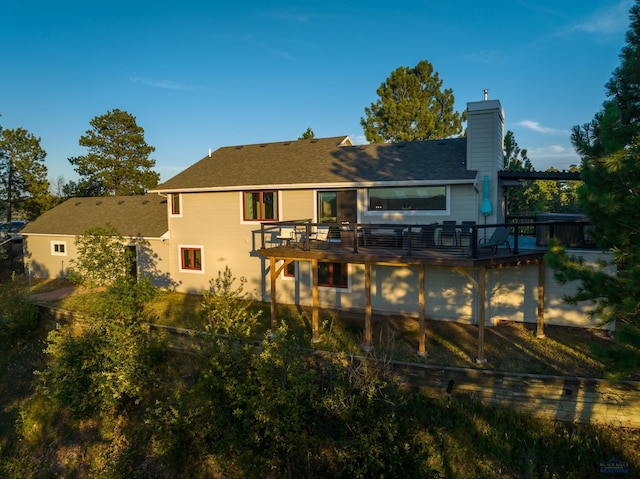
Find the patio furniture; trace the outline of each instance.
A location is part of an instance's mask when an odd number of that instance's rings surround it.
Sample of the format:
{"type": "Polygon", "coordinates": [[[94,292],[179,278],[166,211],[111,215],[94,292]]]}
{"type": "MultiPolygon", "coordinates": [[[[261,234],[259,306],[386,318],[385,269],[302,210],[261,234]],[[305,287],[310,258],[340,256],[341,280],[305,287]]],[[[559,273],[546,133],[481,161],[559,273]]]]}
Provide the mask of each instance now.
{"type": "Polygon", "coordinates": [[[459,241],[461,246],[462,244],[462,238],[467,238],[471,242],[471,238],[472,228],[476,225],[476,221],[462,221],[460,230],[459,235],[459,241]]]}
{"type": "Polygon", "coordinates": [[[510,228],[506,227],[497,227],[489,239],[485,241],[484,240],[480,240],[478,247],[479,250],[484,249],[491,249],[494,254],[496,253],[499,246],[506,245],[510,253],[511,251],[511,247],[508,238],[511,232],[510,228]]]}
{"type": "Polygon", "coordinates": [[[457,225],[456,221],[449,221],[445,220],[443,223],[439,238],[439,243],[442,247],[444,238],[452,238],[453,246],[457,246],[459,242],[458,239],[457,225]]]}
{"type": "Polygon", "coordinates": [[[280,228],[280,231],[276,239],[280,240],[284,245],[289,246],[292,240],[295,240],[295,227],[291,226],[284,226],[280,228]]]}
{"type": "Polygon", "coordinates": [[[314,231],[310,234],[309,240],[319,245],[326,245],[328,248],[330,245],[329,236],[330,230],[330,226],[317,226],[314,231]]]}

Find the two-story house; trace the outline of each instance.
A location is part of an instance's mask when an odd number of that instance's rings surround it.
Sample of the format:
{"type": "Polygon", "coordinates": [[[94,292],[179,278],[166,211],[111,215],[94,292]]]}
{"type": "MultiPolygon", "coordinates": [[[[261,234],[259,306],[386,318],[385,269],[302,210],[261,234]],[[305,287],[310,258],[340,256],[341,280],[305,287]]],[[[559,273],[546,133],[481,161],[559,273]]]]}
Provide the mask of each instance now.
{"type": "MultiPolygon", "coordinates": [[[[560,298],[573,288],[558,285],[544,268],[544,250],[483,250],[481,255],[472,254],[474,247],[496,229],[482,227],[504,223],[503,188],[499,175],[503,165],[504,111],[497,99],[467,103],[467,137],[392,144],[354,145],[348,137],[323,138],[226,147],[218,149],[148,193],[165,202],[166,231],[154,233],[159,240],[152,243],[160,267],[183,292],[198,293],[208,287],[209,281],[228,266],[235,276],[248,279],[246,290],[259,300],[345,310],[401,314],[424,318],[492,324],[499,320],[538,322],[543,314],[546,323],[580,326],[593,325],[584,308],[567,305],[560,298]],[[455,221],[454,230],[447,230],[445,222],[455,221]],[[463,221],[476,226],[460,228],[463,221]]],[[[51,246],[37,244],[46,236],[38,218],[25,229],[26,247],[32,263],[47,264],[51,246]]],[[[95,223],[103,221],[98,207],[90,216],[95,223]]],[[[42,268],[44,275],[63,271],[49,266],[42,268]]],[[[70,208],[64,204],[45,215],[55,216],[58,209],[70,208]]],[[[584,251],[588,260],[596,253],[584,251]]],[[[146,218],[135,216],[142,223],[146,218]]]]}

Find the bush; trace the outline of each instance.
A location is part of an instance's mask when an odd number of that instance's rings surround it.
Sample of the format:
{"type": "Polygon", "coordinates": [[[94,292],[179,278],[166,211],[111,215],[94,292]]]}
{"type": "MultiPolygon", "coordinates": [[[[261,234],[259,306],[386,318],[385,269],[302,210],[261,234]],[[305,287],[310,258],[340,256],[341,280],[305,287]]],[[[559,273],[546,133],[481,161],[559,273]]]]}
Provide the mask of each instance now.
{"type": "Polygon", "coordinates": [[[3,285],[0,291],[0,337],[3,343],[7,342],[12,343],[27,339],[37,326],[39,317],[38,308],[29,299],[29,293],[28,288],[19,281],[13,273],[10,283],[3,285]]]}

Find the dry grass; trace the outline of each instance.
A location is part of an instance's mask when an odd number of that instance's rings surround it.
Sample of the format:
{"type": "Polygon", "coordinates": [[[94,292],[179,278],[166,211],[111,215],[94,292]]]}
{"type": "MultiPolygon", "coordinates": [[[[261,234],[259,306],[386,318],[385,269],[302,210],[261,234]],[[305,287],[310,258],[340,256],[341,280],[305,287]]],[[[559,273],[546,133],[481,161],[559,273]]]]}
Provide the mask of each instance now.
{"type": "MultiPolygon", "coordinates": [[[[485,327],[484,356],[488,362],[481,365],[476,362],[478,355],[478,326],[444,321],[426,321],[426,357],[418,356],[418,322],[416,318],[375,315],[373,321],[375,354],[382,354],[397,360],[443,366],[486,369],[500,371],[586,377],[640,380],[640,342],[633,329],[622,328],[620,336],[623,341],[612,339],[606,331],[546,325],[544,339],[537,338],[534,324],[501,322],[496,327],[485,327]]],[[[313,346],[320,349],[340,350],[362,355],[360,346],[363,342],[363,315],[333,311],[321,311],[320,316],[322,342],[313,346]]],[[[150,307],[160,324],[193,329],[201,329],[205,326],[199,314],[201,296],[172,292],[164,294],[150,307]]],[[[68,293],[69,283],[63,280],[33,282],[32,292],[48,299],[48,305],[80,311],[92,295],[87,292],[68,293]],[[64,292],[63,298],[55,298],[55,290],[64,292]]],[[[278,316],[303,343],[310,344],[310,311],[306,308],[278,305],[278,316]]],[[[255,308],[262,311],[261,330],[265,330],[270,326],[269,305],[257,302],[255,308]]]]}

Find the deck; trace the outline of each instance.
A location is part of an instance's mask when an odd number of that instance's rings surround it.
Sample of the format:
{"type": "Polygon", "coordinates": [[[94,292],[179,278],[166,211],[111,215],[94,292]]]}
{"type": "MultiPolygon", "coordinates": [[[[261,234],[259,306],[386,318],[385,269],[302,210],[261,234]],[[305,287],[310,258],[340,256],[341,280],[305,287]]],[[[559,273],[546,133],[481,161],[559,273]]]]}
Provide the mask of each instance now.
{"type": "MultiPolygon", "coordinates": [[[[261,234],[262,240],[258,255],[265,257],[273,257],[277,259],[306,260],[316,259],[324,261],[357,263],[361,264],[420,265],[439,267],[459,267],[463,268],[513,266],[542,260],[547,250],[548,237],[563,236],[561,226],[542,223],[537,225],[546,235],[543,241],[533,236],[524,234],[526,226],[528,232],[535,231],[536,225],[484,225],[461,229],[459,224],[453,232],[446,232],[441,225],[383,225],[361,224],[345,226],[314,224],[306,221],[292,223],[264,224],[261,234]],[[506,243],[490,248],[482,247],[489,242],[491,235],[497,228],[510,228],[510,234],[506,243]],[[327,228],[328,232],[319,238],[319,228],[327,228]],[[561,234],[555,236],[555,229],[561,234]]],[[[592,247],[584,235],[584,225],[580,223],[577,232],[578,238],[572,238],[567,242],[570,247],[592,247]]],[[[574,222],[571,227],[577,229],[574,222]]]]}
{"type": "Polygon", "coordinates": [[[417,303],[419,307],[419,354],[425,354],[425,268],[448,268],[467,278],[471,282],[479,298],[478,327],[478,362],[484,362],[484,336],[486,300],[486,272],[490,269],[534,264],[538,265],[538,337],[544,337],[544,286],[545,270],[544,259],[549,238],[555,238],[567,247],[578,248],[593,248],[593,243],[588,236],[588,224],[584,222],[555,222],[470,226],[429,224],[425,225],[405,224],[352,224],[330,225],[314,224],[307,220],[293,222],[263,223],[260,231],[261,245],[256,254],[269,260],[272,323],[276,325],[277,280],[282,269],[291,261],[310,261],[312,270],[312,341],[319,341],[318,316],[318,262],[340,262],[364,265],[364,286],[365,294],[363,347],[366,351],[372,347],[371,312],[371,268],[375,265],[404,267],[417,265],[420,277],[417,303]],[[502,241],[492,247],[483,247],[490,243],[498,230],[502,230],[502,241]],[[535,232],[535,237],[523,235],[524,231],[535,232]]]}

